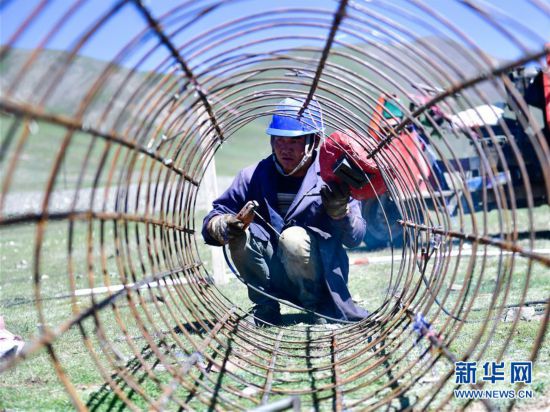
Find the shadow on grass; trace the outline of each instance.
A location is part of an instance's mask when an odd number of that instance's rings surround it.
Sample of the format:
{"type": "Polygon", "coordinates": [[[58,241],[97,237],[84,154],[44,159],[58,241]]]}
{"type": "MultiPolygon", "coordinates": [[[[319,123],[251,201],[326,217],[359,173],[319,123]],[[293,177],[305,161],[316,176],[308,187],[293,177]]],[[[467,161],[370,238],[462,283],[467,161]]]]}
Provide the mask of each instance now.
{"type": "MultiPolygon", "coordinates": [[[[143,370],[143,365],[141,360],[136,356],[127,362],[121,372],[112,374],[111,377],[112,385],[117,387],[119,391],[125,394],[127,400],[133,400],[136,394],[135,390],[131,388],[124,376],[137,376],[136,384],[142,385],[146,379],[150,377],[146,370],[143,370]]],[[[106,381],[100,389],[91,395],[86,404],[90,411],[109,410],[109,411],[116,410],[121,411],[126,408],[126,404],[106,381]]],[[[143,360],[147,360],[154,356],[154,352],[148,344],[142,349],[140,354],[143,360]]],[[[165,348],[166,355],[171,350],[166,345],[164,341],[160,341],[158,346],[165,348]]],[[[157,358],[151,368],[155,368],[160,362],[157,358]]],[[[158,381],[153,383],[159,384],[158,381]]]]}
{"type": "Polygon", "coordinates": [[[216,406],[220,397],[220,393],[222,389],[222,382],[225,376],[226,369],[229,358],[232,352],[232,341],[230,338],[227,342],[227,346],[221,366],[219,374],[218,374],[216,382],[210,402],[211,402],[208,408],[208,412],[212,411],[217,410],[216,406]]]}
{"type": "MultiPolygon", "coordinates": [[[[193,334],[202,334],[206,332],[202,325],[207,324],[212,325],[216,323],[216,319],[204,319],[202,322],[196,321],[184,323],[182,325],[184,330],[193,334]]],[[[182,334],[183,330],[178,326],[173,328],[173,332],[177,334],[182,334]]]]}
{"type": "MultiPolygon", "coordinates": [[[[386,351],[386,347],[385,340],[381,340],[382,349],[380,355],[383,359],[382,365],[384,366],[389,384],[389,388],[390,387],[394,393],[398,393],[400,389],[399,383],[393,372],[392,365],[389,360],[389,356],[386,351]]],[[[399,407],[398,410],[408,410],[411,406],[411,402],[409,398],[405,393],[402,393],[396,398],[399,403],[399,407]]]]}
{"type": "Polygon", "coordinates": [[[316,320],[314,316],[306,313],[299,313],[295,314],[285,314],[281,315],[281,320],[278,326],[282,326],[286,327],[293,326],[299,324],[303,324],[314,325],[316,320]]]}
{"type": "Polygon", "coordinates": [[[310,382],[311,395],[312,399],[312,407],[315,411],[319,411],[319,401],[317,393],[317,383],[314,374],[313,365],[311,361],[311,345],[310,347],[311,339],[311,332],[308,327],[306,338],[307,336],[306,355],[306,365],[308,369],[308,373],[310,382]]]}

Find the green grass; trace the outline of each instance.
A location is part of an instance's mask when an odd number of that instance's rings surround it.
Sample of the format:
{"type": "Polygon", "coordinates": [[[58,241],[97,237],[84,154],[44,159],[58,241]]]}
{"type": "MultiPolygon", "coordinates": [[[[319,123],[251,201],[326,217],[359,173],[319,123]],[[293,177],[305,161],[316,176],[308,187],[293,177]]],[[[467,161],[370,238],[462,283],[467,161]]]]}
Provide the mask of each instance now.
{"type": "MultiPolygon", "coordinates": [[[[149,232],[140,224],[118,222],[116,237],[112,220],[102,226],[95,221],[90,227],[83,221],[75,221],[72,231],[67,221],[48,222],[44,229],[39,270],[34,274],[34,258],[38,227],[32,224],[3,228],[0,232],[0,310],[9,330],[31,342],[45,326],[54,329],[91,304],[90,297],[80,297],[71,302],[71,281],[77,289],[123,283],[122,274],[139,278],[169,268],[166,259],[190,261],[195,256],[188,250],[164,248],[161,230],[149,228],[149,232]],[[36,311],[34,281],[35,274],[40,280],[40,292],[43,320],[36,311]],[[147,240],[154,251],[151,257],[147,252],[147,240]],[[88,255],[88,238],[92,249],[88,255]]],[[[119,299],[114,306],[108,306],[98,314],[103,333],[117,352],[103,351],[97,327],[91,318],[68,330],[53,345],[54,350],[80,397],[96,410],[114,409],[122,405],[115,393],[103,383],[118,370],[131,369],[136,363],[135,354],[142,354],[154,372],[154,379],[141,368],[135,369],[133,379],[141,385],[145,395],[131,394],[137,408],[146,409],[148,398],[156,400],[171,377],[157,363],[157,355],[151,353],[135,317],[140,316],[154,342],[170,348],[169,364],[177,365],[177,355],[193,351],[186,335],[169,333],[178,324],[190,318],[189,308],[195,305],[207,316],[210,309],[193,296],[211,288],[200,289],[196,286],[184,286],[177,291],[192,296],[183,300],[168,294],[166,303],[158,302],[159,290],[133,292],[131,300],[119,299]],[[88,338],[97,361],[83,343],[83,337],[88,338]]],[[[498,305],[503,300],[505,289],[497,290],[495,280],[499,264],[505,268],[499,272],[510,274],[507,303],[518,303],[525,291],[525,300],[545,300],[550,292],[547,268],[538,263],[529,266],[524,258],[517,255],[512,263],[509,257],[487,259],[484,266],[477,260],[468,294],[465,279],[469,258],[448,258],[449,273],[456,271],[455,280],[445,278],[436,295],[448,311],[461,301],[474,308],[467,318],[473,322],[499,313],[486,310],[494,294],[498,305]],[[472,292],[479,287],[478,296],[472,292]]],[[[55,373],[49,355],[43,349],[2,375],[0,382],[0,409],[31,410],[72,410],[72,403],[55,373]]],[[[220,345],[233,347],[227,368],[231,374],[213,370],[201,381],[204,386],[188,404],[193,408],[205,407],[199,395],[219,385],[230,385],[235,391],[221,394],[226,401],[253,407],[256,403],[241,396],[243,391],[264,386],[262,371],[246,362],[262,361],[267,353],[256,350],[241,338],[226,334],[219,337],[220,345]]],[[[13,193],[44,190],[54,163],[52,156],[43,158],[42,153],[55,153],[63,139],[63,129],[41,123],[24,145],[13,176],[12,189],[13,193]]],[[[399,277],[401,270],[407,275],[411,258],[410,250],[402,270],[401,263],[356,265],[350,268],[350,289],[354,299],[371,311],[376,311],[385,302],[387,290],[409,291],[422,281],[418,274],[407,280],[399,277]]],[[[258,120],[230,138],[215,155],[219,176],[230,176],[269,153],[269,142],[264,133],[265,121],[258,120]]],[[[90,187],[96,177],[99,157],[106,145],[100,139],[90,148],[90,135],[76,133],[55,181],[55,189],[74,189],[88,151],[91,157],[82,176],[82,187],[90,187]]],[[[346,403],[361,402],[366,395],[378,389],[377,399],[389,393],[387,376],[381,375],[376,368],[360,377],[353,376],[355,366],[373,362],[373,351],[368,351],[347,364],[342,374],[346,403]]],[[[495,328],[494,334],[479,336],[479,323],[465,324],[449,349],[459,358],[464,357],[472,343],[480,339],[491,343],[482,355],[477,347],[470,355],[484,360],[494,360],[511,331],[512,324],[497,320],[488,325],[495,328]]],[[[293,355],[319,354],[321,359],[301,360],[296,358],[278,359],[277,366],[298,368],[325,365],[331,354],[317,340],[333,333],[329,330],[322,333],[311,333],[312,347],[289,343],[285,349],[293,355]]],[[[504,356],[505,360],[522,360],[528,357],[540,325],[540,320],[526,321],[521,320],[513,334],[504,356]]],[[[303,389],[305,381],[313,389],[330,383],[330,372],[322,371],[277,374],[273,383],[277,389],[303,389]]],[[[396,365],[393,374],[404,373],[402,380],[413,379],[430,357],[407,370],[405,366],[419,358],[415,347],[407,363],[397,363],[399,357],[414,346],[415,334],[398,328],[386,339],[398,338],[404,332],[411,337],[387,359],[396,365]]],[[[536,366],[533,386],[538,397],[549,396],[549,345],[546,337],[536,366]]],[[[453,228],[472,233],[472,218],[478,219],[478,231],[491,235],[499,232],[497,211],[489,213],[486,225],[479,228],[481,213],[453,221],[453,228]]],[[[234,278],[218,288],[228,300],[245,310],[250,308],[245,286],[234,278]]],[[[540,231],[549,230],[548,205],[534,209],[533,227],[540,231]]],[[[425,309],[429,295],[421,285],[421,292],[413,302],[429,319],[440,309],[436,303],[425,309]]],[[[206,271],[211,272],[210,250],[197,235],[198,255],[206,271]]],[[[390,249],[368,252],[360,248],[349,252],[350,258],[388,256],[390,249]]],[[[445,326],[447,316],[439,314],[433,326],[447,335],[455,332],[457,325],[445,326]]],[[[315,395],[303,396],[303,402],[308,405],[333,396],[332,390],[324,390],[315,395]]],[[[527,249],[550,248],[550,241],[538,238],[532,246],[527,238],[518,242],[527,249]]],[[[527,210],[519,210],[517,232],[527,232],[529,227],[527,210]]],[[[285,331],[289,339],[304,336],[304,325],[300,324],[285,331]]],[[[183,385],[176,390],[176,398],[182,402],[189,396],[190,388],[183,385]]],[[[435,376],[442,376],[453,366],[441,359],[435,376]]],[[[189,332],[189,337],[199,342],[207,337],[204,331],[196,329],[189,332]]],[[[340,356],[352,356],[360,345],[353,341],[340,356]]],[[[410,400],[432,387],[428,383],[409,393],[410,400]]],[[[4,116],[0,118],[3,133],[15,121],[4,116]]],[[[195,212],[194,228],[199,231],[204,211],[195,212]]],[[[107,175],[105,171],[98,176],[98,187],[105,186],[107,175]]],[[[123,149],[119,160],[111,166],[118,170],[126,153],[123,149]]],[[[222,356],[209,349],[206,354],[219,360],[222,356]]],[[[319,410],[331,410],[331,401],[323,403],[319,410]]],[[[16,141],[9,148],[7,159],[15,153],[16,141]]],[[[267,328],[266,335],[278,334],[278,328],[267,328]]],[[[284,308],[284,315],[297,315],[294,309],[284,308]]],[[[104,164],[111,165],[114,155],[111,151],[104,164]]],[[[200,373],[194,368],[187,385],[200,373]]],[[[134,169],[138,169],[149,159],[141,158],[134,169]]],[[[176,294],[176,288],[169,287],[161,292],[176,294]]],[[[3,162],[0,171],[4,177],[8,163],[3,162]]],[[[457,242],[446,246],[458,251],[457,242]]],[[[135,182],[138,176],[132,173],[130,180],[135,182]]],[[[224,299],[216,293],[209,292],[217,299],[224,299]]],[[[431,274],[432,260],[426,273],[431,274]]]]}
{"type": "Polygon", "coordinates": [[[219,150],[216,154],[216,171],[219,176],[234,176],[241,168],[254,164],[271,152],[269,136],[265,134],[268,118],[261,118],[239,129],[238,133],[230,137],[226,144],[221,146],[219,150]]]}
{"type": "MultiPolygon", "coordinates": [[[[74,190],[78,183],[81,188],[91,188],[97,178],[97,187],[103,187],[107,184],[108,174],[115,161],[115,172],[110,184],[116,185],[121,175],[117,172],[127,165],[126,154],[134,154],[127,149],[122,149],[117,159],[115,147],[108,148],[107,143],[101,139],[95,139],[87,133],[77,132],[73,134],[64,156],[58,164],[55,159],[66,137],[66,129],[46,122],[22,122],[19,118],[0,114],[0,129],[2,136],[2,144],[6,144],[5,161],[0,162],[0,176],[6,177],[12,161],[20,150],[10,183],[11,193],[35,191],[44,191],[52,175],[55,190],[74,190]],[[103,170],[100,161],[107,149],[103,170]],[[13,131],[13,138],[9,140],[9,131],[13,131]]],[[[253,164],[271,152],[269,138],[265,133],[267,117],[255,121],[240,129],[238,133],[231,137],[221,146],[216,154],[216,168],[218,176],[234,176],[241,168],[253,164]]],[[[145,162],[146,170],[150,167],[150,160],[143,155],[138,155],[131,176],[122,175],[123,182],[137,183],[141,177],[142,181],[149,181],[148,175],[140,176],[141,167],[145,162]]]]}
{"type": "Polygon", "coordinates": [[[83,187],[90,187],[94,178],[93,173],[97,168],[97,163],[105,144],[99,140],[90,148],[91,140],[87,134],[75,132],[64,159],[57,165],[53,154],[59,150],[65,138],[66,130],[62,127],[43,122],[23,122],[17,117],[0,115],[0,127],[5,144],[9,137],[8,131],[14,132],[11,144],[7,145],[5,160],[0,164],[2,177],[6,175],[13,159],[17,158],[11,182],[12,190],[19,192],[44,190],[55,167],[60,167],[55,176],[55,188],[60,190],[72,188],[76,185],[88,150],[90,150],[90,159],[88,163],[88,168],[84,170],[83,187]],[[52,154],[45,157],[45,153],[52,154]]]}
{"type": "MultiPolygon", "coordinates": [[[[2,254],[2,267],[0,308],[9,329],[29,342],[42,326],[34,306],[32,259],[36,229],[36,225],[26,225],[15,230],[2,230],[0,238],[2,254]]],[[[0,384],[0,396],[3,408],[22,410],[70,410],[72,406],[53,369],[48,354],[44,351],[40,351],[14,369],[5,373],[0,384]]],[[[94,323],[89,319],[82,324],[83,332],[74,327],[66,332],[54,345],[55,352],[83,401],[103,411],[121,404],[113,392],[102,386],[105,381],[82,341],[84,332],[99,355],[99,364],[112,374],[112,366],[102,350],[94,323]]],[[[67,242],[68,227],[66,222],[51,222],[47,227],[43,245],[44,260],[40,271],[45,323],[53,329],[71,316],[70,298],[53,298],[69,294],[67,242]]],[[[397,276],[399,263],[392,270],[389,264],[352,265],[350,276],[350,288],[355,299],[370,310],[374,310],[383,303],[386,291],[391,285],[403,290],[404,283],[390,284],[390,275],[397,276]]],[[[119,365],[131,364],[134,352],[125,341],[125,336],[132,336],[137,350],[146,350],[147,344],[125,299],[116,302],[122,323],[118,324],[112,308],[107,308],[100,313],[101,324],[108,339],[116,347],[119,365]],[[124,334],[121,325],[128,331],[124,334]]],[[[504,360],[519,360],[528,358],[541,321],[520,321],[506,352],[504,360]]],[[[73,251],[76,289],[89,287],[85,261],[88,229],[84,224],[76,224],[73,235],[73,251]]],[[[344,385],[347,402],[360,401],[365,390],[370,392],[386,384],[388,377],[378,376],[375,370],[344,385]],[[364,389],[355,390],[362,384],[366,385],[364,389]]],[[[479,281],[481,294],[473,303],[474,309],[485,309],[494,290],[495,258],[489,258],[481,280],[481,267],[476,267],[472,289],[479,281]]],[[[276,378],[277,387],[290,389],[303,387],[304,383],[310,381],[318,387],[330,383],[330,374],[320,371],[312,373],[281,375],[276,378]]],[[[546,299],[550,291],[546,268],[539,264],[532,266],[526,300],[546,299]]],[[[165,333],[176,323],[165,324],[160,317],[161,313],[170,318],[163,304],[159,313],[151,295],[143,292],[143,302],[138,305],[137,296],[133,295],[136,313],[145,318],[146,311],[165,333]]],[[[539,398],[548,392],[550,377],[546,372],[550,366],[547,342],[542,348],[534,374],[535,392],[539,398]]],[[[512,287],[506,303],[517,303],[524,285],[528,268],[523,258],[517,257],[511,281],[512,287]]],[[[465,355],[465,351],[478,337],[479,324],[472,323],[463,326],[459,337],[449,348],[459,358],[465,355]]],[[[106,268],[111,282],[117,284],[121,282],[117,269],[117,258],[113,254],[115,243],[113,229],[107,228],[105,232],[106,268]]],[[[496,321],[492,342],[480,359],[494,360],[511,328],[511,323],[496,321]]],[[[245,310],[250,307],[244,286],[234,278],[228,285],[221,286],[222,293],[245,310]]],[[[232,366],[235,375],[250,385],[263,386],[260,371],[249,367],[244,370],[232,366]]],[[[140,370],[135,376],[151,399],[159,397],[160,386],[140,370]]],[[[235,383],[235,379],[212,372],[204,385],[214,389],[219,375],[222,383],[231,382],[237,392],[245,390],[247,385],[235,383]]],[[[199,254],[207,269],[210,264],[208,248],[198,239],[199,254]]],[[[388,249],[372,253],[356,250],[350,252],[350,258],[388,254],[388,249]]],[[[457,301],[459,292],[451,291],[443,305],[450,310],[457,301]]],[[[169,374],[155,368],[155,376],[162,383],[169,382],[169,374]]],[[[350,371],[344,378],[352,373],[352,367],[372,355],[368,352],[346,366],[350,371]]],[[[100,246],[98,237],[99,228],[92,227],[96,256],[100,246]]],[[[76,303],[76,309],[86,308],[90,303],[89,298],[81,297],[76,303]]],[[[485,310],[470,313],[469,320],[483,319],[487,314],[485,310]]],[[[462,284],[464,275],[464,265],[460,265],[454,283],[462,284]]],[[[436,372],[441,375],[452,366],[442,360],[436,372]]],[[[134,394],[132,398],[141,409],[147,405],[143,398],[134,394]]],[[[165,334],[166,346],[178,349],[172,336],[165,334]]],[[[186,398],[189,391],[181,387],[176,394],[181,401],[186,398]]],[[[440,329],[448,318],[440,315],[434,326],[440,329]]],[[[226,393],[225,400],[240,403],[237,395],[226,393]]],[[[95,265],[95,286],[104,285],[95,265]]],[[[444,283],[438,295],[442,300],[450,284],[444,283]]],[[[331,390],[317,393],[318,399],[332,396],[331,390]]],[[[282,362],[285,367],[305,365],[295,360],[293,364],[282,362]]],[[[408,345],[392,354],[391,359],[396,359],[408,345]]],[[[189,405],[200,408],[201,402],[194,398],[189,405]]],[[[408,287],[412,288],[420,279],[416,277],[410,280],[408,287]]],[[[303,354],[304,349],[297,346],[290,352],[303,354]]],[[[247,353],[245,359],[252,360],[260,354],[247,353]]],[[[413,376],[417,367],[405,373],[404,378],[413,376]]],[[[323,364],[327,360],[313,359],[310,364],[323,364]]],[[[427,316],[433,315],[438,308],[433,304],[427,316]]],[[[315,396],[304,397],[304,402],[315,402],[315,396]]],[[[148,362],[153,368],[156,357],[152,356],[148,362]]],[[[548,241],[539,243],[538,247],[549,247],[548,241]]],[[[409,396],[422,395],[422,388],[409,396]]],[[[351,349],[340,355],[353,354],[355,350],[351,349]]],[[[294,310],[285,308],[284,313],[293,314],[294,310]]],[[[268,329],[266,333],[276,333],[276,329],[268,329]]],[[[179,304],[183,314],[189,313],[179,304]]],[[[451,266],[458,260],[451,257],[451,266]]],[[[398,373],[401,366],[397,366],[393,373],[398,373]]],[[[414,343],[413,333],[409,345],[414,343]]],[[[387,394],[386,389],[378,395],[387,394]]],[[[467,303],[474,297],[470,294],[467,303]]],[[[151,329],[154,325],[146,321],[151,329]]],[[[245,348],[247,343],[239,342],[245,348]]]]}

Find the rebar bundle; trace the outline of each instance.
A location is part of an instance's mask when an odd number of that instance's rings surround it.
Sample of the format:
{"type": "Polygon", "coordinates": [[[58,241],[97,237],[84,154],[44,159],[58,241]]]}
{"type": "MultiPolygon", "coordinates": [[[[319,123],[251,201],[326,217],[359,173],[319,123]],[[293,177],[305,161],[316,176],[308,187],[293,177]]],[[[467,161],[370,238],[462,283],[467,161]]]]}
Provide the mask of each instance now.
{"type": "MultiPolygon", "coordinates": [[[[506,354],[521,327],[523,309],[535,306],[542,314],[522,360],[536,363],[544,346],[550,312],[547,290],[533,279],[548,277],[548,196],[550,192],[549,103],[536,113],[510,73],[519,66],[541,66],[541,90],[548,85],[548,33],[539,33],[512,10],[529,9],[543,27],[550,27],[550,4],[540,0],[516,1],[510,11],[482,1],[451,1],[444,7],[431,1],[316,1],[290,2],[185,0],[164,10],[157,3],[138,0],[53,2],[42,0],[22,12],[22,2],[3,1],[0,12],[20,17],[0,50],[2,139],[1,154],[0,230],[23,235],[33,247],[24,280],[37,313],[40,331],[20,354],[0,363],[0,373],[9,373],[45,350],[77,410],[124,406],[133,409],[245,410],[263,406],[268,410],[305,407],[345,410],[465,408],[472,400],[456,401],[455,362],[509,359],[506,354]],[[233,302],[222,286],[213,284],[196,219],[197,197],[207,169],[218,151],[246,126],[268,120],[280,100],[290,96],[319,101],[327,128],[352,134],[384,172],[389,195],[399,212],[398,220],[381,210],[382,227],[403,242],[403,249],[391,248],[392,261],[377,275],[386,282],[381,303],[365,321],[341,325],[256,328],[247,318],[247,302],[233,302]],[[88,398],[75,386],[67,357],[57,349],[63,340],[82,347],[104,387],[88,398]],[[510,103],[519,129],[497,116],[490,128],[482,110],[496,113],[495,100],[510,103]],[[506,60],[494,55],[472,34],[472,27],[511,52],[506,60]],[[472,177],[461,150],[453,142],[466,137],[479,174],[472,177]],[[402,117],[375,115],[381,98],[392,100],[402,117]],[[425,152],[421,139],[404,146],[403,139],[413,133],[422,134],[432,149],[425,152]],[[52,296],[63,306],[64,319],[52,316],[52,296]],[[50,285],[44,271],[60,273],[65,281],[50,285]],[[470,118],[484,118],[483,124],[468,124],[470,118]],[[100,54],[105,63],[86,57],[100,54]],[[435,164],[445,169],[440,179],[435,164]]],[[[486,409],[495,409],[493,401],[483,400],[486,409]]],[[[487,386],[480,379],[472,388],[487,386]]],[[[2,268],[4,280],[12,275],[2,268]]]]}

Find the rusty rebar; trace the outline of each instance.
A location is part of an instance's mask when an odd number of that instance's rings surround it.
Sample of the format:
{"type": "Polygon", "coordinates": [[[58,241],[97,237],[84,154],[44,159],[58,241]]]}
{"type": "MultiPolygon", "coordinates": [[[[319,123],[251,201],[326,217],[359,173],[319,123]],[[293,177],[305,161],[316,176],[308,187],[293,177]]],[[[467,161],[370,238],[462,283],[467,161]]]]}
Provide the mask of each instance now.
{"type": "MultiPolygon", "coordinates": [[[[505,61],[492,55],[469,28],[458,26],[447,8],[417,0],[396,2],[330,0],[319,5],[311,0],[292,6],[244,0],[224,1],[186,1],[160,14],[162,2],[118,1],[87,8],[94,1],[74,0],[52,12],[46,0],[25,11],[19,1],[0,3],[0,14],[19,16],[19,24],[8,32],[0,51],[2,141],[0,147],[0,230],[10,238],[19,236],[31,245],[26,268],[2,267],[2,282],[27,282],[16,307],[35,306],[40,329],[20,354],[0,363],[0,373],[7,374],[44,351],[77,410],[114,406],[141,409],[273,410],[299,406],[345,410],[465,408],[470,402],[454,399],[454,361],[505,360],[520,328],[520,311],[535,304],[544,312],[523,360],[536,362],[546,336],[550,312],[547,296],[537,290],[549,266],[546,220],[550,187],[549,124],[530,108],[519,87],[506,76],[519,65],[539,63],[549,52],[548,39],[510,11],[472,0],[451,3],[476,17],[475,25],[494,32],[496,40],[517,52],[505,61]],[[343,325],[255,328],[248,318],[248,303],[230,301],[223,286],[213,285],[195,220],[202,213],[198,194],[209,163],[246,125],[265,123],[283,97],[304,98],[303,111],[314,98],[321,105],[327,130],[349,131],[384,173],[389,196],[399,212],[399,219],[386,209],[377,216],[393,243],[403,238],[403,249],[390,247],[391,262],[376,275],[387,280],[378,306],[366,321],[343,325]],[[88,396],[79,387],[61,352],[64,343],[76,338],[104,387],[88,396]],[[465,126],[461,111],[481,115],[480,107],[497,101],[508,102],[518,122],[497,119],[494,125],[465,126]],[[380,96],[392,97],[404,116],[396,120],[378,113],[380,96]],[[107,45],[105,34],[114,25],[124,25],[126,32],[107,45]],[[44,275],[51,269],[65,279],[52,287],[44,275]],[[105,62],[90,59],[95,45],[104,50],[105,62]],[[501,326],[511,308],[519,308],[509,325],[501,326]],[[79,13],[90,13],[85,27],[78,28],[79,13]],[[479,165],[474,177],[465,153],[479,165]],[[61,48],[55,40],[64,35],[70,39],[61,48]],[[470,141],[467,149],[454,144],[460,140],[470,141]],[[430,322],[418,327],[418,315],[430,322]],[[443,121],[433,106],[445,113],[443,121]]],[[[525,1],[513,6],[529,8],[550,27],[550,8],[538,0],[525,1]]],[[[5,295],[0,302],[2,313],[11,309],[5,295]]],[[[486,410],[495,409],[493,402],[483,401],[486,410]]]]}

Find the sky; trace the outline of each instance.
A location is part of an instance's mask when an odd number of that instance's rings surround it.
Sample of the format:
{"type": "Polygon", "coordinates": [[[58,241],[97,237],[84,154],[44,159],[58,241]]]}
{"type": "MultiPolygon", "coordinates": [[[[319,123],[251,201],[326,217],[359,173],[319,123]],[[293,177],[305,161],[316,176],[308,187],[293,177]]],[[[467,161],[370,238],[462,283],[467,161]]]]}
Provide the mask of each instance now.
{"type": "MultiPolygon", "coordinates": [[[[327,21],[339,4],[333,0],[236,0],[219,2],[211,0],[150,0],[144,2],[156,18],[162,18],[163,27],[178,47],[187,44],[184,55],[198,62],[216,55],[224,47],[238,47],[259,37],[280,36],[279,40],[246,47],[246,52],[259,53],[275,48],[287,48],[322,44],[321,40],[309,39],[304,37],[326,38],[327,29],[314,28],[314,20],[321,17],[327,21]],[[286,8],[326,10],[325,14],[310,14],[293,12],[294,20],[302,23],[313,22],[308,28],[290,24],[278,29],[264,29],[261,36],[254,34],[239,36],[229,43],[194,55],[193,45],[200,46],[200,35],[208,30],[244,16],[269,10],[286,8]],[[196,10],[222,3],[202,17],[196,10]]],[[[117,59],[123,65],[132,66],[144,59],[140,64],[141,69],[152,69],[167,56],[167,50],[156,48],[159,39],[149,31],[144,37],[139,34],[147,28],[146,22],[133,3],[129,2],[118,8],[115,14],[105,20],[91,38],[83,39],[83,35],[93,27],[120,2],[113,0],[0,0],[0,40],[3,45],[12,39],[18,28],[37,7],[43,7],[42,11],[23,34],[17,38],[13,46],[29,49],[39,46],[66,51],[83,41],[79,54],[103,60],[117,59]],[[130,52],[120,56],[120,52],[132,41],[137,42],[130,52]],[[53,30],[61,19],[65,23],[53,30]],[[145,57],[146,50],[155,50],[145,57]]],[[[419,36],[433,35],[435,30],[456,39],[457,33],[449,30],[447,24],[453,24],[482,49],[500,59],[514,59],[528,50],[540,50],[545,39],[550,42],[550,0],[497,0],[476,2],[496,20],[516,34],[527,49],[522,49],[472,11],[468,0],[350,0],[348,12],[352,19],[345,20],[344,29],[354,17],[365,18],[360,11],[372,12],[375,20],[391,30],[392,21],[398,26],[411,30],[419,36]],[[438,13],[449,21],[445,25],[434,18],[428,18],[422,7],[427,7],[430,13],[438,13]],[[532,5],[537,2],[543,4],[547,12],[541,12],[532,5]],[[417,23],[414,16],[422,15],[425,22],[417,23]],[[511,16],[518,21],[513,22],[511,16]]],[[[391,42],[384,30],[364,26],[371,40],[381,42],[391,42]]],[[[338,41],[358,42],[342,30],[337,37],[338,41]]],[[[278,17],[289,20],[287,14],[270,13],[261,18],[278,17]]]]}

